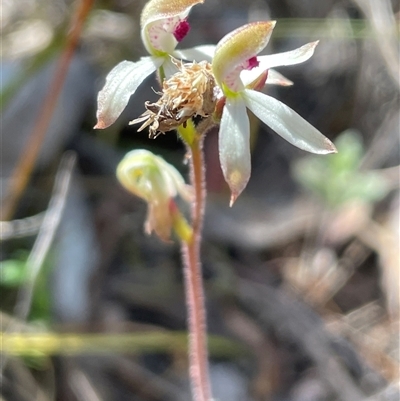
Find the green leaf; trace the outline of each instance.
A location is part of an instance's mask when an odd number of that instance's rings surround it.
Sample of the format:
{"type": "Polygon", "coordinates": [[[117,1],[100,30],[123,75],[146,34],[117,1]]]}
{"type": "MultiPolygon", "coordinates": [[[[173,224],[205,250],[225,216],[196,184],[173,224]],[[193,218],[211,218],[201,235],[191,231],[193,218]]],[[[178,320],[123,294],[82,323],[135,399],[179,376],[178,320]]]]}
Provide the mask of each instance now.
{"type": "Polygon", "coordinates": [[[0,284],[7,287],[16,287],[22,284],[26,281],[27,277],[27,266],[25,261],[14,259],[10,259],[5,261],[0,262],[0,284]]]}
{"type": "Polygon", "coordinates": [[[321,198],[331,207],[336,207],[353,200],[361,200],[369,203],[378,201],[384,198],[387,194],[389,190],[388,184],[378,171],[364,171],[359,168],[362,158],[365,153],[361,137],[356,131],[348,130],[341,134],[337,139],[335,144],[338,150],[337,154],[322,156],[310,156],[303,159],[296,163],[293,170],[293,174],[296,180],[303,186],[316,194],[321,198]]]}

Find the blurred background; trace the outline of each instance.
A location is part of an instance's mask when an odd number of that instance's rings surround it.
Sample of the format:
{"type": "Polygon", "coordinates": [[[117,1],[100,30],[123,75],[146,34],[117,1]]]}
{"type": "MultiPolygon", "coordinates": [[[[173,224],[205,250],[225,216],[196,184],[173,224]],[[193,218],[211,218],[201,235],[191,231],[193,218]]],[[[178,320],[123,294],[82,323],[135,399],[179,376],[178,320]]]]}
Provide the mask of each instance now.
{"type": "MultiPolygon", "coordinates": [[[[229,192],[219,169],[216,129],[208,132],[205,145],[208,195],[202,250],[204,284],[207,302],[211,373],[216,401],[378,401],[399,399],[399,35],[399,3],[395,0],[208,0],[192,9],[190,16],[191,31],[180,47],[217,43],[226,33],[250,21],[274,19],[278,22],[266,53],[287,51],[319,39],[320,43],[311,61],[278,70],[295,83],[292,87],[268,87],[268,93],[286,103],[337,144],[338,155],[312,156],[295,148],[252,118],[253,169],[250,184],[232,208],[228,208],[229,192]]],[[[107,130],[95,130],[96,97],[112,67],[122,60],[136,60],[146,54],[140,39],[139,17],[145,0],[2,0],[1,9],[1,261],[1,400],[124,401],[190,401],[186,344],[186,318],[179,245],[143,235],[146,205],[125,191],[115,179],[115,167],[127,151],[143,147],[163,156],[186,176],[185,150],[173,131],[154,140],[127,123],[144,112],[144,101],[156,99],[157,82],[153,76],[141,86],[118,121],[107,130]]]]}

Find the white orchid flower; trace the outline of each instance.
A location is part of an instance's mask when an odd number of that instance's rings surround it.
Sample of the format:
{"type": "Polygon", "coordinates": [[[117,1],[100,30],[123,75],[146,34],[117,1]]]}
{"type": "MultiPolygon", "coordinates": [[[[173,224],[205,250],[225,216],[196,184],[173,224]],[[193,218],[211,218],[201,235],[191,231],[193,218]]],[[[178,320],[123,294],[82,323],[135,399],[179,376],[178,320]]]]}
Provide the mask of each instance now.
{"type": "Polygon", "coordinates": [[[141,35],[144,45],[150,56],[142,57],[138,62],[123,61],[113,68],[106,78],[105,85],[98,95],[97,123],[95,128],[106,128],[115,122],[125,108],[130,98],[145,79],[158,69],[162,77],[171,75],[176,71],[176,67],[171,61],[171,56],[179,58],[189,59],[193,56],[200,59],[203,55],[210,54],[210,46],[200,46],[196,48],[176,51],[175,47],[186,35],[190,28],[187,18],[192,6],[204,2],[204,0],[151,0],[144,8],[141,15],[141,35]]]}
{"type": "Polygon", "coordinates": [[[322,154],[335,153],[336,149],[331,141],[289,107],[272,97],[258,91],[267,83],[288,85],[292,83],[275,71],[267,81],[272,67],[297,64],[306,61],[311,57],[318,42],[309,43],[295,50],[279,54],[263,56],[257,56],[267,45],[275,25],[275,21],[271,22],[256,22],[245,25],[226,35],[217,45],[212,63],[212,68],[216,81],[222,92],[220,102],[223,106],[219,135],[219,148],[220,162],[225,179],[231,190],[231,206],[246,186],[250,177],[251,170],[250,149],[250,128],[246,108],[250,109],[258,118],[289,142],[299,148],[313,153],[322,154]]]}

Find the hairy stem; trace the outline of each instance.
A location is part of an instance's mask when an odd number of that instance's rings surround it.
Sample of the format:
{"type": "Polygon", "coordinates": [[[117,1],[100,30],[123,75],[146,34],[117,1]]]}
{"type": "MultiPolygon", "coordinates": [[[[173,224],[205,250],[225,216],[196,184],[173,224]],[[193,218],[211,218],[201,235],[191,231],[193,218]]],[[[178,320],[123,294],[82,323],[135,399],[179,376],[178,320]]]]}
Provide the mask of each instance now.
{"type": "Polygon", "coordinates": [[[190,374],[192,385],[192,393],[195,401],[211,401],[211,388],[209,379],[206,325],[206,316],[200,257],[200,252],[201,232],[203,223],[205,194],[205,174],[202,145],[203,143],[203,136],[198,135],[190,145],[189,149],[190,155],[190,170],[191,182],[194,188],[195,198],[193,203],[191,212],[193,233],[192,240],[182,245],[183,253],[186,300],[188,313],[189,333],[189,354],[190,374]]]}

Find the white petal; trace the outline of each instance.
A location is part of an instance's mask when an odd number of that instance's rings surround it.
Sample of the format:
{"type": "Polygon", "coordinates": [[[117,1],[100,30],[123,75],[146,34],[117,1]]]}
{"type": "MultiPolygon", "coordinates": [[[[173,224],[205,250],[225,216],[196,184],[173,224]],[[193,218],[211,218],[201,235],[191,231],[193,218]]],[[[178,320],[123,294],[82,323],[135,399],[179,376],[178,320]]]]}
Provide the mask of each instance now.
{"type": "Polygon", "coordinates": [[[313,54],[318,41],[312,42],[292,51],[270,55],[260,56],[256,57],[260,65],[250,70],[243,70],[240,74],[240,78],[244,85],[247,86],[258,79],[266,70],[269,70],[268,77],[266,83],[269,84],[275,84],[285,86],[289,86],[293,84],[292,82],[276,71],[270,69],[277,66],[286,66],[301,63],[309,59],[313,54]]]}
{"type": "Polygon", "coordinates": [[[174,51],[173,56],[177,58],[182,59],[189,61],[194,61],[199,62],[204,60],[210,62],[214,56],[216,45],[203,45],[187,49],[177,50],[174,51]]]}
{"type": "Polygon", "coordinates": [[[249,122],[245,105],[242,97],[226,98],[226,104],[223,110],[219,133],[219,156],[222,169],[225,179],[231,190],[231,206],[236,199],[244,189],[250,177],[251,170],[250,149],[250,133],[249,122]]]}
{"type": "Polygon", "coordinates": [[[268,76],[266,82],[266,84],[270,84],[284,86],[289,86],[293,85],[293,82],[275,70],[271,69],[269,70],[268,71],[268,76]]]}
{"type": "Polygon", "coordinates": [[[312,56],[317,45],[319,41],[317,41],[306,44],[301,47],[291,51],[280,53],[262,56],[257,57],[259,64],[258,68],[264,71],[271,68],[279,66],[284,66],[298,64],[306,61],[312,56]]]}
{"type": "Polygon", "coordinates": [[[272,67],[280,66],[284,66],[296,64],[303,62],[309,59],[313,54],[318,41],[316,42],[312,42],[292,51],[270,55],[256,57],[260,65],[250,70],[244,70],[240,72],[240,78],[244,86],[247,86],[258,79],[266,70],[269,70],[268,77],[266,83],[269,84],[274,84],[286,86],[292,85],[293,83],[275,70],[271,70],[272,67]]]}
{"type": "Polygon", "coordinates": [[[106,83],[102,90],[98,93],[98,100],[97,123],[95,128],[106,128],[115,122],[126,106],[131,96],[136,90],[143,80],[163,64],[164,58],[158,57],[144,57],[137,62],[123,61],[113,68],[106,78],[106,83]]]}
{"type": "Polygon", "coordinates": [[[248,108],[261,120],[286,140],[298,148],[314,153],[320,154],[335,153],[336,149],[332,142],[323,135],[315,128],[294,111],[283,103],[265,94],[251,90],[246,90],[243,97],[248,108]]]}

